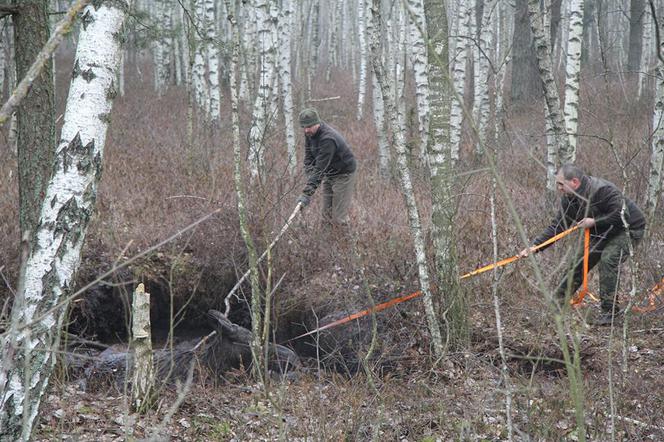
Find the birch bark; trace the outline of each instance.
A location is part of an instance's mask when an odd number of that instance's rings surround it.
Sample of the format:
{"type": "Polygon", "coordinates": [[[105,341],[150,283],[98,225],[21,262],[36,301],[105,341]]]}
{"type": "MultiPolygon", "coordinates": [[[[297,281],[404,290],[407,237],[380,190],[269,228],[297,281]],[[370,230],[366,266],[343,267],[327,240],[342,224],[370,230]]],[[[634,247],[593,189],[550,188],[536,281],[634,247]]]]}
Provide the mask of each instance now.
{"type": "Polygon", "coordinates": [[[544,90],[547,113],[546,117],[549,121],[552,133],[551,134],[555,149],[559,153],[558,157],[562,163],[572,162],[568,145],[569,146],[564,127],[564,120],[562,115],[559,94],[553,74],[548,38],[548,34],[545,30],[545,24],[542,19],[539,0],[528,0],[528,13],[535,46],[537,61],[541,79],[544,90]]]}
{"type": "MultiPolygon", "coordinates": [[[[660,62],[657,70],[656,83],[656,95],[655,106],[653,116],[653,138],[651,148],[650,169],[646,194],[645,210],[648,222],[651,223],[655,220],[655,213],[661,193],[662,187],[662,177],[664,161],[664,65],[660,62]]],[[[660,53],[664,53],[664,43],[660,45],[660,53]]]]}
{"type": "Polygon", "coordinates": [[[229,75],[233,145],[234,159],[234,180],[237,196],[238,211],[241,233],[248,251],[250,271],[250,280],[252,289],[252,327],[253,337],[251,345],[254,375],[262,376],[262,358],[263,352],[261,348],[260,333],[262,322],[260,304],[261,300],[256,249],[248,228],[245,192],[242,179],[242,159],[239,114],[239,93],[240,85],[238,79],[238,75],[241,43],[236,18],[237,10],[231,6],[231,0],[225,0],[228,13],[232,39],[229,75]]]}
{"type": "Polygon", "coordinates": [[[452,66],[453,84],[456,91],[455,97],[452,99],[450,115],[450,137],[451,159],[453,164],[459,160],[459,155],[463,117],[463,109],[464,103],[459,100],[463,99],[465,92],[466,74],[467,52],[467,38],[469,34],[469,22],[471,18],[466,4],[463,1],[459,3],[457,13],[458,33],[455,39],[455,46],[452,66]]]}
{"type": "Polygon", "coordinates": [[[81,19],[81,28],[60,142],[55,155],[54,173],[47,187],[37,230],[32,238],[32,247],[26,263],[25,270],[13,308],[10,329],[2,343],[2,365],[0,369],[1,406],[0,411],[0,439],[28,440],[37,416],[41,398],[46,390],[53,367],[71,284],[80,260],[80,253],[90,219],[93,215],[98,181],[100,177],[105,139],[113,97],[116,93],[115,81],[120,55],[120,43],[117,37],[128,9],[127,2],[115,0],[96,3],[85,9],[81,19]]]}
{"type": "Polygon", "coordinates": [[[209,89],[208,93],[209,99],[209,114],[212,123],[217,125],[220,121],[220,105],[221,95],[219,81],[219,50],[217,40],[218,40],[217,31],[214,0],[205,0],[205,16],[206,48],[208,67],[208,83],[209,89]]]}
{"type": "Polygon", "coordinates": [[[367,68],[366,27],[366,0],[358,0],[358,12],[357,17],[359,49],[360,64],[358,88],[357,115],[357,121],[361,120],[363,116],[366,87],[367,68]]]}
{"type": "Polygon", "coordinates": [[[432,201],[432,235],[434,246],[437,279],[447,322],[447,341],[455,348],[462,348],[467,344],[468,334],[468,319],[467,305],[459,288],[455,228],[456,207],[452,177],[454,172],[451,151],[449,126],[452,95],[450,90],[448,69],[449,57],[448,43],[449,39],[447,12],[444,4],[435,0],[425,0],[425,7],[427,31],[430,38],[429,76],[431,113],[430,118],[429,158],[432,201]]]}
{"type": "Polygon", "coordinates": [[[581,64],[582,36],[583,36],[583,0],[571,0],[569,14],[569,28],[567,44],[566,78],[565,87],[564,118],[566,131],[568,138],[569,151],[567,155],[567,161],[573,162],[576,156],[578,120],[579,94],[579,79],[581,64]]]}
{"type": "Polygon", "coordinates": [[[272,15],[276,9],[273,0],[256,0],[256,11],[259,28],[258,33],[258,43],[260,54],[260,68],[257,94],[254,101],[252,114],[253,120],[249,135],[249,155],[248,160],[252,179],[256,179],[263,174],[265,149],[264,140],[268,125],[268,110],[270,106],[270,93],[272,89],[276,64],[275,43],[273,38],[274,34],[273,28],[276,24],[276,20],[272,15]]]}
{"type": "Polygon", "coordinates": [[[399,127],[396,113],[396,109],[390,84],[384,72],[380,56],[380,30],[382,26],[380,8],[380,0],[372,0],[373,33],[370,40],[373,68],[384,99],[386,111],[389,116],[397,157],[397,164],[407,208],[410,227],[413,238],[419,277],[429,329],[436,357],[442,357],[444,351],[443,344],[432,296],[424,242],[421,225],[408,165],[408,161],[403,130],[399,127]]]}
{"type": "Polygon", "coordinates": [[[494,40],[493,29],[491,18],[496,16],[495,12],[497,0],[488,0],[484,2],[484,6],[479,33],[480,36],[478,44],[479,47],[477,63],[479,72],[478,77],[478,81],[475,85],[476,95],[476,114],[475,118],[479,135],[479,139],[475,149],[476,153],[480,155],[484,153],[484,146],[487,140],[490,112],[490,91],[491,85],[490,80],[494,78],[491,74],[491,66],[490,55],[494,40]]]}
{"type": "Polygon", "coordinates": [[[426,42],[428,41],[428,36],[426,30],[426,21],[423,0],[408,0],[409,18],[411,23],[410,30],[410,44],[409,48],[411,62],[413,67],[418,117],[418,126],[420,141],[420,152],[423,157],[427,157],[427,149],[429,130],[429,115],[430,111],[429,98],[428,61],[426,42]]]}
{"type": "Polygon", "coordinates": [[[282,101],[282,106],[284,117],[288,162],[288,169],[290,174],[295,175],[297,168],[297,153],[294,124],[294,110],[291,73],[291,35],[293,31],[293,16],[294,12],[292,0],[282,0],[281,13],[278,26],[279,38],[279,78],[281,87],[282,101]]]}

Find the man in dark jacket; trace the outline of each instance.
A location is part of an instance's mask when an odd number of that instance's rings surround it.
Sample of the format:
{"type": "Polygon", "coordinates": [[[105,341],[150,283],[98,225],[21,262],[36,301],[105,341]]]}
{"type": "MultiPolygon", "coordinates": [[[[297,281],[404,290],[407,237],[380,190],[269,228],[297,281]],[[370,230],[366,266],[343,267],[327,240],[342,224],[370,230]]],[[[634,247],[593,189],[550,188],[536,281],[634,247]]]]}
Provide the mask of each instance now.
{"type": "MultiPolygon", "coordinates": [[[[587,175],[579,168],[570,164],[562,165],[556,176],[556,186],[561,195],[561,208],[554,220],[535,240],[533,246],[522,251],[520,255],[525,256],[534,251],[535,247],[550,238],[574,225],[590,229],[591,239],[588,268],[591,269],[599,263],[600,275],[600,294],[602,313],[594,322],[598,325],[610,325],[613,319],[619,312],[619,306],[613,304],[616,296],[618,270],[619,266],[629,255],[629,241],[635,247],[643,237],[646,222],[643,214],[636,204],[624,196],[615,185],[605,180],[587,175]],[[626,224],[623,221],[623,205],[626,224]]],[[[556,291],[557,298],[566,300],[578,289],[582,282],[583,272],[583,249],[570,261],[567,272],[556,291]]]]}
{"type": "Polygon", "coordinates": [[[304,169],[307,176],[307,182],[298,200],[303,206],[307,206],[319,185],[323,185],[323,216],[325,220],[335,225],[346,223],[355,183],[355,174],[357,167],[356,160],[345,139],[332,127],[320,120],[318,113],[314,108],[303,109],[299,116],[300,126],[304,129],[305,139],[304,169]]]}

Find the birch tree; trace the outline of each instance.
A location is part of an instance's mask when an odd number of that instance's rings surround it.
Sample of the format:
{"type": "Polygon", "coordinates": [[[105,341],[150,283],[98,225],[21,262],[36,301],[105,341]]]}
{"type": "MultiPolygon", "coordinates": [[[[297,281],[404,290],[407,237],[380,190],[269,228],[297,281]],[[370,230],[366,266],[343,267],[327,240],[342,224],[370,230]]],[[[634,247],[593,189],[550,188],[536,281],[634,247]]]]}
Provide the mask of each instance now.
{"type": "Polygon", "coordinates": [[[291,35],[293,31],[293,15],[294,13],[292,0],[282,0],[278,26],[279,40],[279,82],[281,86],[282,106],[284,117],[288,162],[288,169],[292,176],[296,173],[297,165],[297,157],[294,124],[294,109],[292,89],[291,66],[291,35]]]}
{"type": "Polygon", "coordinates": [[[431,337],[435,355],[439,358],[443,356],[444,348],[432,296],[423,235],[417,206],[408,165],[408,160],[405,143],[405,138],[402,130],[399,126],[391,86],[384,71],[380,56],[380,39],[382,24],[380,6],[380,0],[372,0],[371,6],[373,25],[373,32],[370,39],[371,59],[374,72],[382,93],[386,112],[389,117],[390,125],[394,139],[394,144],[397,155],[397,166],[408,213],[410,229],[413,237],[421,291],[422,291],[428,326],[431,337]]]}
{"type": "Polygon", "coordinates": [[[205,19],[206,47],[208,67],[209,105],[209,113],[210,119],[213,124],[218,124],[220,119],[220,105],[221,95],[219,81],[219,48],[217,42],[217,17],[215,17],[215,5],[214,0],[205,0],[205,19]]]}
{"type": "Polygon", "coordinates": [[[361,120],[363,116],[366,88],[367,66],[366,68],[367,56],[366,29],[366,2],[370,0],[357,0],[358,4],[358,12],[357,16],[358,34],[360,65],[358,88],[357,113],[357,121],[361,120]]]}
{"type": "MultiPolygon", "coordinates": [[[[28,93],[17,109],[16,116],[19,190],[19,222],[22,236],[28,230],[34,231],[37,224],[41,208],[42,199],[52,171],[53,153],[56,142],[54,117],[55,111],[55,100],[52,59],[49,57],[40,73],[32,83],[28,93]]],[[[17,4],[17,11],[12,16],[14,27],[14,49],[16,74],[19,79],[23,78],[49,38],[49,24],[47,15],[49,4],[49,0],[30,0],[17,4]]]]}
{"type": "Polygon", "coordinates": [[[572,158],[564,127],[564,123],[558,91],[553,73],[552,64],[550,53],[550,47],[547,36],[545,24],[540,9],[540,5],[539,0],[528,0],[528,12],[530,21],[530,25],[533,36],[537,61],[545,97],[546,108],[547,110],[546,115],[550,129],[551,140],[552,146],[558,154],[560,163],[564,163],[571,162],[572,158]]]}
{"type": "Polygon", "coordinates": [[[415,94],[418,117],[418,126],[420,138],[420,152],[425,158],[427,155],[427,149],[429,129],[429,98],[428,63],[426,43],[428,39],[426,28],[426,21],[423,2],[422,0],[408,0],[409,18],[411,23],[409,36],[410,48],[409,52],[413,69],[415,88],[415,94]]]}
{"type": "Polygon", "coordinates": [[[490,112],[490,91],[491,85],[490,81],[493,77],[491,74],[491,64],[490,55],[493,44],[494,37],[491,17],[497,17],[495,13],[497,0],[486,0],[484,6],[479,33],[478,48],[478,56],[475,61],[478,67],[478,80],[475,84],[475,117],[479,138],[475,148],[476,153],[480,155],[484,153],[483,147],[487,140],[490,112]]]}
{"type": "Polygon", "coordinates": [[[579,94],[579,79],[581,64],[582,36],[583,36],[583,8],[584,4],[583,0],[571,0],[569,6],[569,28],[567,44],[566,76],[565,89],[564,115],[565,127],[567,133],[569,150],[567,154],[566,162],[574,162],[576,156],[578,120],[579,94]]]}
{"type": "Polygon", "coordinates": [[[194,56],[192,70],[192,78],[193,92],[196,104],[202,109],[206,119],[208,116],[209,107],[210,100],[206,77],[206,42],[200,37],[200,30],[204,29],[205,19],[205,7],[204,0],[193,0],[194,4],[194,26],[195,28],[191,34],[194,56]]]}
{"type": "Polygon", "coordinates": [[[257,93],[254,101],[252,114],[253,118],[252,124],[249,134],[249,164],[252,180],[262,175],[264,164],[264,139],[268,126],[268,111],[270,104],[270,94],[275,76],[276,62],[275,32],[272,26],[276,26],[276,7],[275,0],[256,0],[256,7],[255,11],[258,19],[258,43],[260,54],[260,67],[257,93]]]}
{"type": "Polygon", "coordinates": [[[460,146],[463,117],[463,108],[464,104],[462,101],[465,93],[467,54],[467,38],[469,34],[469,26],[471,18],[469,11],[465,2],[461,1],[458,5],[457,16],[457,24],[458,28],[457,35],[455,39],[455,45],[453,61],[451,69],[453,77],[453,85],[456,92],[451,104],[450,119],[450,137],[451,159],[453,163],[458,162],[460,146]]]}
{"type": "Polygon", "coordinates": [[[94,210],[97,187],[101,171],[106,132],[113,98],[116,93],[115,79],[120,56],[120,43],[117,37],[128,9],[127,2],[115,0],[95,3],[84,10],[60,141],[55,154],[53,174],[46,189],[37,229],[30,241],[30,250],[12,311],[10,327],[2,342],[2,365],[0,369],[0,440],[29,440],[39,409],[41,399],[47,388],[59,343],[59,335],[66,312],[70,287],[80,260],[81,248],[94,210]]]}
{"type": "Polygon", "coordinates": [[[262,325],[261,306],[261,294],[259,284],[258,263],[255,245],[248,228],[246,201],[242,178],[242,159],[239,114],[239,95],[238,64],[241,45],[238,26],[236,21],[237,9],[231,6],[231,0],[225,0],[231,29],[231,54],[229,74],[232,128],[234,167],[234,180],[237,196],[238,211],[241,233],[248,251],[252,297],[252,305],[251,309],[253,338],[251,346],[254,374],[258,376],[262,375],[263,352],[261,346],[260,333],[262,325]]]}
{"type": "MultiPolygon", "coordinates": [[[[658,42],[659,46],[657,50],[658,65],[656,71],[656,94],[653,118],[653,134],[651,148],[650,169],[646,194],[645,210],[648,222],[651,223],[655,220],[655,213],[662,188],[662,177],[664,162],[664,40],[658,42]]],[[[664,24],[660,23],[659,27],[661,36],[664,29],[664,24]]]]}
{"type": "Polygon", "coordinates": [[[448,340],[453,347],[460,348],[466,346],[468,337],[467,305],[459,287],[455,229],[455,199],[452,187],[454,170],[450,141],[450,116],[452,92],[449,87],[448,60],[449,60],[447,11],[444,3],[433,0],[425,0],[426,23],[431,55],[429,69],[430,99],[430,126],[431,134],[428,147],[431,176],[432,210],[432,234],[434,245],[436,272],[446,314],[448,340]]]}

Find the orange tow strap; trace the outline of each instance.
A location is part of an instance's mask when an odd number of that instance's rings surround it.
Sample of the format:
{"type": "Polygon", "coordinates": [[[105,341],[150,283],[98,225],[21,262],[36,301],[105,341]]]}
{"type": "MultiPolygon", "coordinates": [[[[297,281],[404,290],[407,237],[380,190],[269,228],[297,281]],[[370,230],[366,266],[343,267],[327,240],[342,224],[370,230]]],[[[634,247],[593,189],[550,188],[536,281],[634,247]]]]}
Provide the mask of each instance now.
{"type": "Polygon", "coordinates": [[[588,291],[588,285],[589,258],[590,244],[590,230],[585,228],[584,235],[584,247],[583,268],[583,272],[582,287],[577,296],[570,300],[570,305],[577,306],[581,304],[585,296],[587,295],[595,301],[598,301],[598,298],[588,291]]]}
{"type": "Polygon", "coordinates": [[[357,319],[367,315],[373,312],[379,312],[399,303],[418,297],[422,294],[421,290],[416,292],[392,299],[386,302],[379,304],[372,308],[366,309],[330,323],[303,334],[289,340],[295,340],[332,327],[346,323],[355,319],[357,319]]]}
{"type": "MultiPolygon", "coordinates": [[[[374,312],[379,312],[400,303],[413,299],[422,295],[422,291],[418,291],[395,298],[375,306],[350,315],[290,339],[289,341],[295,340],[360,318],[374,312]]],[[[577,296],[569,301],[572,306],[578,306],[587,295],[595,301],[599,300],[588,289],[588,275],[590,244],[590,230],[585,228],[584,237],[584,249],[583,278],[582,287],[577,296]]],[[[632,310],[639,313],[652,311],[656,309],[655,298],[664,291],[664,278],[658,284],[649,291],[648,304],[646,307],[641,307],[633,306],[632,310]]],[[[465,279],[511,263],[523,258],[518,255],[514,256],[480,268],[460,276],[460,279],[465,279]]],[[[535,247],[534,251],[539,250],[563,238],[579,229],[579,226],[574,226],[556,235],[535,247]]]]}
{"type": "MultiPolygon", "coordinates": [[[[507,258],[497,262],[480,268],[465,274],[460,277],[460,279],[463,279],[480,274],[493,269],[501,267],[523,258],[523,257],[517,255],[507,258]]],[[[574,226],[558,234],[538,245],[533,249],[536,251],[541,249],[565,237],[579,228],[578,226],[574,226]]]]}

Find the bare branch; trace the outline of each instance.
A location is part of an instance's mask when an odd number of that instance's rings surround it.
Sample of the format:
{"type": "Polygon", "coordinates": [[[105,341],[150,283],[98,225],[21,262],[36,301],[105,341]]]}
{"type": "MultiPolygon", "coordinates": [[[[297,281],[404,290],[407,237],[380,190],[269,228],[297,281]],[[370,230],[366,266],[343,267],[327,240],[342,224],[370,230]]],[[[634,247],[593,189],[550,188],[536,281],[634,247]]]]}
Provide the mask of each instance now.
{"type": "Polygon", "coordinates": [[[664,57],[661,51],[661,38],[659,26],[656,9],[653,0],[649,0],[649,3],[655,27],[656,44],[656,48],[657,56],[660,62],[664,65],[664,57]]]}
{"type": "Polygon", "coordinates": [[[42,49],[26,74],[7,101],[0,110],[0,127],[9,119],[22,100],[27,94],[31,86],[35,79],[40,73],[44,66],[61,42],[66,34],[70,32],[77,15],[83,8],[89,4],[91,0],[78,0],[67,12],[66,16],[59,22],[50,38],[42,49]]]}

